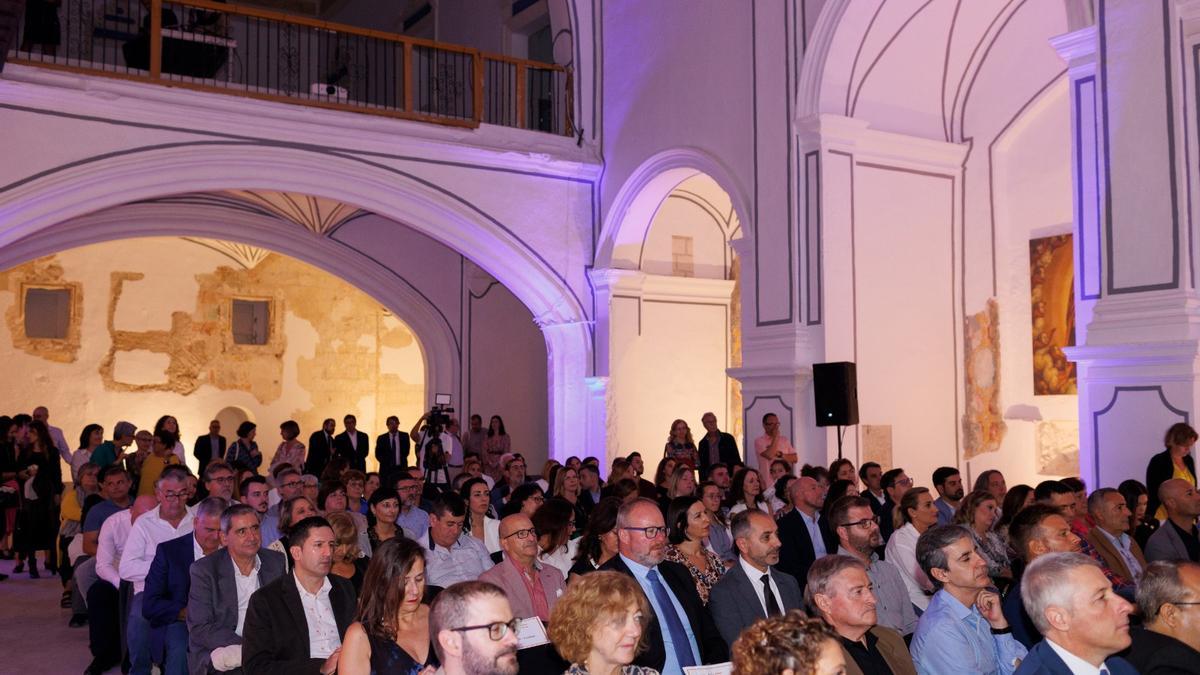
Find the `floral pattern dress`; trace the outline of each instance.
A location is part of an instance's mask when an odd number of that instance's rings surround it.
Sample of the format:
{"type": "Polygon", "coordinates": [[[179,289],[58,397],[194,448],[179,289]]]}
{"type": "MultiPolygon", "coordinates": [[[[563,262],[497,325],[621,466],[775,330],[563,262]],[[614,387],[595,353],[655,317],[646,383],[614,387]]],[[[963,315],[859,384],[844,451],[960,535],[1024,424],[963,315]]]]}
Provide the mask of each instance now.
{"type": "Polygon", "coordinates": [[[726,565],[717,554],[707,548],[701,547],[708,565],[706,570],[699,569],[674,545],[667,545],[667,551],[666,560],[684,565],[688,570],[694,580],[699,595],[703,604],[707,605],[711,588],[722,578],[727,569],[726,565]]]}

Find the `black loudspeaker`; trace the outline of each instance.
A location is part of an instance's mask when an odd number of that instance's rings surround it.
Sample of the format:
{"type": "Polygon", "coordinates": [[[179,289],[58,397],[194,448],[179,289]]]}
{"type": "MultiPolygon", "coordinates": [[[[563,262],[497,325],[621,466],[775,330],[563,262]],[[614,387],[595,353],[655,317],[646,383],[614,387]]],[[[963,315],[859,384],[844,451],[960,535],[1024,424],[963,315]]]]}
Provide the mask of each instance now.
{"type": "Polygon", "coordinates": [[[857,425],[859,420],[857,396],[856,365],[852,362],[813,363],[813,377],[815,401],[816,425],[820,427],[857,425]]]}

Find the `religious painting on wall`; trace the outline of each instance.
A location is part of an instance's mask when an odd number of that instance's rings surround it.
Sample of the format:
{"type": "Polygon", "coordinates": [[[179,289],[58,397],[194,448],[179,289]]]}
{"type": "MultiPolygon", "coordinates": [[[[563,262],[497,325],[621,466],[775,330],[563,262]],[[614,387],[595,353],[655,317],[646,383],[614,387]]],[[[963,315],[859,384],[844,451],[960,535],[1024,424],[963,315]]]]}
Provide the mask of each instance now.
{"type": "Polygon", "coordinates": [[[1077,393],[1076,365],[1067,359],[1062,349],[1075,345],[1075,313],[1073,283],[1073,255],[1072,234],[1066,234],[1030,240],[1031,318],[1034,395],[1073,395],[1077,393]]]}

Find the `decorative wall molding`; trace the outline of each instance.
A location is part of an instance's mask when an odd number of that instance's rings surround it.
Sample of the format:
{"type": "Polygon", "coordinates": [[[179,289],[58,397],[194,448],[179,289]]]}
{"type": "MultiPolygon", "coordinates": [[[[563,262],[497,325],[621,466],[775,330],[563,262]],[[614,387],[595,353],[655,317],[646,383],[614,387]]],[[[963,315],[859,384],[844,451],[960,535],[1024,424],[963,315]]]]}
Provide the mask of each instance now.
{"type": "Polygon", "coordinates": [[[1050,44],[1069,67],[1074,67],[1094,64],[1099,48],[1098,30],[1094,24],[1081,29],[1050,38],[1050,44]]]}
{"type": "Polygon", "coordinates": [[[961,172],[970,145],[933,140],[926,138],[872,129],[868,122],[833,114],[823,113],[798,120],[798,131],[802,150],[819,149],[827,151],[835,150],[855,155],[856,164],[880,164],[892,167],[952,176],[961,172]]]}

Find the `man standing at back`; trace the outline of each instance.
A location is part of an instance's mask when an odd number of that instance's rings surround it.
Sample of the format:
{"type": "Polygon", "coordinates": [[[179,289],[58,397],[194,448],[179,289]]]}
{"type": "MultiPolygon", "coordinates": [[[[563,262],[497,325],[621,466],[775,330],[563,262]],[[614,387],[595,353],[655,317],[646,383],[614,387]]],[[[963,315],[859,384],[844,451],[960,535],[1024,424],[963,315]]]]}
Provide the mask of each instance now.
{"type": "Polygon", "coordinates": [[[327,464],[335,450],[335,437],[336,423],[333,418],[326,418],[322,423],[322,427],[310,435],[308,446],[308,454],[304,467],[295,467],[298,472],[310,474],[318,477],[322,475],[327,464]]]}
{"type": "Polygon", "coordinates": [[[209,432],[197,438],[194,445],[193,455],[199,463],[197,473],[203,475],[208,464],[213,458],[224,458],[227,440],[220,434],[221,428],[219,420],[210,420],[209,432]]]}
{"type": "Polygon", "coordinates": [[[32,411],[32,417],[34,421],[39,421],[46,425],[50,436],[62,459],[69,464],[71,463],[72,449],[66,440],[62,429],[55,426],[50,425],[48,421],[49,415],[48,409],[44,406],[39,406],[32,411]]]}
{"type": "Polygon", "coordinates": [[[346,414],[343,420],[345,430],[333,439],[336,453],[346,459],[351,468],[366,473],[365,460],[368,454],[369,444],[369,439],[366,433],[357,430],[357,425],[356,417],[351,414],[346,414]]]}
{"type": "Polygon", "coordinates": [[[728,466],[740,462],[740,457],[736,441],[733,436],[719,429],[717,419],[714,413],[706,412],[702,417],[702,423],[706,431],[706,435],[699,440],[698,449],[700,464],[700,482],[707,480],[709,469],[713,464],[722,463],[728,466]]]}
{"type": "Polygon", "coordinates": [[[386,422],[387,431],[377,437],[374,453],[379,465],[379,474],[382,480],[386,482],[394,480],[395,471],[406,469],[409,465],[408,457],[410,446],[409,435],[405,432],[399,431],[399,419],[395,415],[387,417],[386,422]]]}

